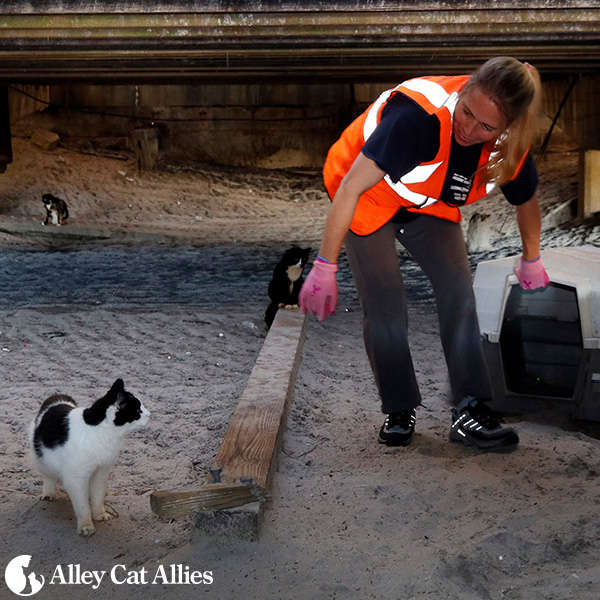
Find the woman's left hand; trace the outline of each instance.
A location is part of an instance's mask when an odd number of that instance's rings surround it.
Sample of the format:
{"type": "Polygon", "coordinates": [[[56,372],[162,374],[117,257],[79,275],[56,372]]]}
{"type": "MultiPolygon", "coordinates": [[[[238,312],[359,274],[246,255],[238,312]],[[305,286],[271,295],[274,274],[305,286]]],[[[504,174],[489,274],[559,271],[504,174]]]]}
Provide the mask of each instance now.
{"type": "Polygon", "coordinates": [[[526,290],[534,290],[540,288],[544,288],[548,286],[550,280],[541,262],[541,257],[538,258],[531,261],[525,261],[521,258],[520,266],[515,268],[515,273],[522,288],[526,290]]]}

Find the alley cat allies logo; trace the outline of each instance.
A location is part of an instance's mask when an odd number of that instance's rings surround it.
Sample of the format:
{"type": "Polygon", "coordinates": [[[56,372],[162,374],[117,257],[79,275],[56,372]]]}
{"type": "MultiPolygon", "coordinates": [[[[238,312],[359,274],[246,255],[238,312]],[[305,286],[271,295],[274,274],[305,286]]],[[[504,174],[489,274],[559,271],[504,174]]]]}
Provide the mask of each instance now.
{"type": "Polygon", "coordinates": [[[188,566],[180,564],[160,565],[152,571],[146,567],[130,570],[123,564],[116,564],[109,570],[84,570],[80,564],[57,565],[45,581],[43,576],[35,573],[36,563],[32,564],[32,555],[21,555],[11,560],[5,570],[5,581],[8,588],[17,596],[32,596],[38,593],[45,584],[49,586],[64,585],[88,586],[95,590],[106,583],[120,586],[121,585],[211,585],[213,581],[213,572],[193,570],[188,566]]]}
{"type": "Polygon", "coordinates": [[[36,575],[30,568],[30,564],[32,557],[29,555],[21,555],[11,560],[8,564],[5,570],[5,582],[9,589],[15,594],[19,596],[34,596],[44,585],[45,581],[43,575],[36,575]]]}

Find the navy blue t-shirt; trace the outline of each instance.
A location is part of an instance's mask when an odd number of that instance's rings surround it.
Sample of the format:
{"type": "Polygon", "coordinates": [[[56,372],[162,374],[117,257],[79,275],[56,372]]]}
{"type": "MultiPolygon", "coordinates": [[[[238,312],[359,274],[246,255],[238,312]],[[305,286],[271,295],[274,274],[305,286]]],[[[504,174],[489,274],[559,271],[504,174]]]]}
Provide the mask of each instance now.
{"type": "MultiPolygon", "coordinates": [[[[430,115],[411,99],[399,93],[393,96],[383,110],[381,121],[362,148],[362,154],[371,159],[395,182],[418,165],[434,159],[439,149],[440,139],[440,123],[436,116],[430,115]]],[[[470,189],[472,178],[477,168],[482,148],[481,144],[464,147],[455,142],[453,137],[450,153],[448,171],[440,199],[453,207],[463,205],[470,189]]],[[[519,205],[528,201],[536,191],[538,182],[537,170],[532,156],[529,152],[521,170],[515,179],[500,186],[505,197],[512,205],[519,205]]]]}

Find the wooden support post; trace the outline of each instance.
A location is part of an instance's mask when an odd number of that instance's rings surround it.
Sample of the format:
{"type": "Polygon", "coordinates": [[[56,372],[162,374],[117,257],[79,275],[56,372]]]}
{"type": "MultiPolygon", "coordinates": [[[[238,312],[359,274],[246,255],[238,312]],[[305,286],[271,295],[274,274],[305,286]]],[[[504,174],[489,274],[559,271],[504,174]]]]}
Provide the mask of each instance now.
{"type": "Polygon", "coordinates": [[[580,156],[580,169],[581,177],[579,194],[578,213],[578,218],[583,219],[589,218],[596,213],[600,213],[600,150],[582,150],[580,156]]]}
{"type": "Polygon", "coordinates": [[[0,86],[0,173],[4,173],[8,164],[12,162],[13,158],[12,153],[12,146],[8,95],[8,88],[5,86],[0,86]]]}
{"type": "Polygon", "coordinates": [[[159,152],[158,135],[158,130],[154,127],[147,127],[145,128],[138,128],[134,129],[130,132],[130,136],[135,154],[138,162],[138,166],[140,170],[152,170],[159,152]]]}

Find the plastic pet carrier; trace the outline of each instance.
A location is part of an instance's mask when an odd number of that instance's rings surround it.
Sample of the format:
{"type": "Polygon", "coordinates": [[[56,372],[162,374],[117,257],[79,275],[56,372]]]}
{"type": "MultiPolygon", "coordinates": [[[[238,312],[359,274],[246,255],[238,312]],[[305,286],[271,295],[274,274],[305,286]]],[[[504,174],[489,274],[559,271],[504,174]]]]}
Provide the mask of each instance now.
{"type": "Polygon", "coordinates": [[[600,421],[600,248],[592,246],[561,248],[542,252],[542,260],[550,279],[550,285],[543,290],[525,291],[519,285],[513,270],[520,260],[519,256],[483,262],[478,265],[474,281],[478,317],[486,356],[494,388],[493,408],[506,413],[522,413],[548,409],[556,409],[567,412],[575,419],[600,421]]]}

